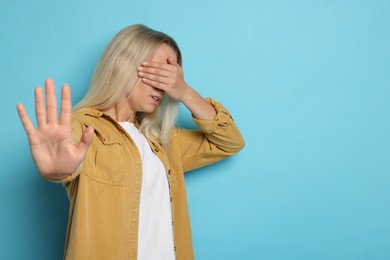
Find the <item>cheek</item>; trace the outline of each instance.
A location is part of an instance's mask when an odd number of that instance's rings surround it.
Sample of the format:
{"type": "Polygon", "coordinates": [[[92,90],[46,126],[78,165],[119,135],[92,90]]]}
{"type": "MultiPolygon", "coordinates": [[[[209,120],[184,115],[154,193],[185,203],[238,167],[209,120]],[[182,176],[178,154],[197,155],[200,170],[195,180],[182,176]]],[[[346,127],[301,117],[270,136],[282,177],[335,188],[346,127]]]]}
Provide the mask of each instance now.
{"type": "Polygon", "coordinates": [[[135,96],[140,96],[140,94],[145,93],[146,89],[147,90],[148,87],[149,86],[144,83],[145,82],[139,81],[135,87],[132,94],[133,96],[137,95],[135,96]]]}
{"type": "Polygon", "coordinates": [[[142,83],[139,84],[138,83],[132,94],[130,98],[130,102],[132,103],[136,103],[143,102],[149,95],[151,87],[149,85],[142,83]]]}

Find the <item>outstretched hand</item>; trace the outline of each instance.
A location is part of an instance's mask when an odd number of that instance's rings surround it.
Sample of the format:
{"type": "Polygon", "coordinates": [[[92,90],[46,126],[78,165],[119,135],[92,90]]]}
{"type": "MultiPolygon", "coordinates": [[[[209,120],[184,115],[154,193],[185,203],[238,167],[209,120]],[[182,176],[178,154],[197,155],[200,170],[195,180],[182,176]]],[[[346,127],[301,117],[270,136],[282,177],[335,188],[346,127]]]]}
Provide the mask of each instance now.
{"type": "Polygon", "coordinates": [[[27,134],[33,159],[40,174],[43,176],[54,180],[63,178],[77,170],[83,160],[92,141],[93,131],[93,127],[88,127],[84,132],[79,143],[75,142],[72,137],[71,128],[71,114],[72,110],[70,89],[68,85],[63,85],[61,97],[61,106],[60,119],[57,115],[57,104],[54,84],[53,80],[49,79],[45,81],[46,103],[46,108],[45,108],[43,91],[41,87],[37,87],[35,91],[35,108],[38,127],[35,128],[28,115],[23,105],[19,103],[17,109],[22,123],[27,134]]]}

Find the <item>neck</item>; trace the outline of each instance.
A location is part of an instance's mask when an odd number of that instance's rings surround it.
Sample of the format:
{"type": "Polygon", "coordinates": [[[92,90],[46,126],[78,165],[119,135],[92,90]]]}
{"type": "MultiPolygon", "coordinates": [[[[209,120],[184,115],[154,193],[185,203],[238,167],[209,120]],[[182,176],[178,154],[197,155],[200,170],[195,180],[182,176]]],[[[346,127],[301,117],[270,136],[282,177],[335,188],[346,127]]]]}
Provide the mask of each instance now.
{"type": "Polygon", "coordinates": [[[135,123],[136,112],[132,111],[127,107],[117,105],[115,106],[103,111],[104,113],[108,115],[116,121],[119,122],[124,122],[129,121],[127,122],[135,123]]]}

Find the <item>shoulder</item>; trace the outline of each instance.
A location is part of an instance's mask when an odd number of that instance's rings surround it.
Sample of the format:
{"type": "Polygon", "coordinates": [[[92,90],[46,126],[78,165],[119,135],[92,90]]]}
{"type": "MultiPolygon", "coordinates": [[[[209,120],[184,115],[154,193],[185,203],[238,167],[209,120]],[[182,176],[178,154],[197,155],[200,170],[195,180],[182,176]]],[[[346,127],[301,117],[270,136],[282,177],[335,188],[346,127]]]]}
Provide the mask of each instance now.
{"type": "Polygon", "coordinates": [[[97,109],[91,108],[80,108],[82,109],[74,110],[72,113],[72,125],[76,125],[95,126],[93,127],[99,126],[103,126],[107,125],[107,122],[106,117],[103,112],[97,109]]]}
{"type": "Polygon", "coordinates": [[[81,136],[86,127],[91,126],[95,128],[95,131],[98,125],[102,124],[102,123],[98,121],[102,121],[101,117],[103,113],[96,109],[90,108],[83,108],[72,111],[72,129],[73,135],[77,137],[77,138],[81,136]]]}
{"type": "Polygon", "coordinates": [[[101,142],[106,143],[122,143],[122,138],[120,134],[121,130],[120,126],[110,117],[101,111],[97,109],[91,108],[83,108],[73,111],[72,118],[72,127],[74,131],[79,132],[89,126],[93,127],[96,136],[101,142]]]}
{"type": "Polygon", "coordinates": [[[72,118],[80,120],[91,118],[99,118],[103,116],[103,112],[102,112],[99,110],[92,108],[83,108],[75,110],[72,113],[72,118]]]}

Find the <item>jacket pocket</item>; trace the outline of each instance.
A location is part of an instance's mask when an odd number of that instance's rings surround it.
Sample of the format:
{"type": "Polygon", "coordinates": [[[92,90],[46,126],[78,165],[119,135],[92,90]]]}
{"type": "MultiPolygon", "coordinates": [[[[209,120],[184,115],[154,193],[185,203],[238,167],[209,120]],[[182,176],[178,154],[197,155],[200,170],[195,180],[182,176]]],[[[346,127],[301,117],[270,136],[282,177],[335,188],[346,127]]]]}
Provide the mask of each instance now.
{"type": "Polygon", "coordinates": [[[125,174],[124,153],[125,155],[124,146],[122,140],[115,138],[111,138],[108,136],[104,136],[99,133],[95,131],[96,135],[99,140],[97,144],[94,156],[95,156],[95,164],[90,166],[86,169],[85,174],[91,179],[100,183],[112,185],[118,185],[123,186],[125,181],[125,174]]]}

